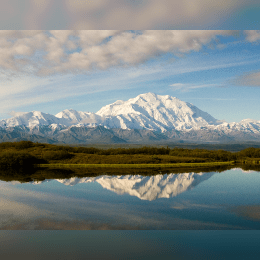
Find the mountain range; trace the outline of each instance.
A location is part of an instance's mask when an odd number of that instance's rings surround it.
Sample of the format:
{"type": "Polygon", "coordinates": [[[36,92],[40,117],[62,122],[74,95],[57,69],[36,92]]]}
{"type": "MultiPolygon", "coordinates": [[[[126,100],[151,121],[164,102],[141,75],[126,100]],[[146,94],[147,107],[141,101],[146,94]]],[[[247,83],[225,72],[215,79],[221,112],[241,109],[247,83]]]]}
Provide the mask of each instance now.
{"type": "Polygon", "coordinates": [[[162,142],[181,141],[204,142],[256,141],[260,141],[260,121],[249,119],[245,119],[238,123],[234,122],[230,123],[218,120],[190,103],[182,101],[175,97],[158,95],[151,93],[146,93],[125,101],[119,100],[103,107],[96,113],[77,111],[69,108],[54,115],[36,111],[21,113],[17,113],[14,117],[0,121],[0,141],[12,141],[27,140],[51,143],[85,144],[94,143],[145,143],[162,142]]]}

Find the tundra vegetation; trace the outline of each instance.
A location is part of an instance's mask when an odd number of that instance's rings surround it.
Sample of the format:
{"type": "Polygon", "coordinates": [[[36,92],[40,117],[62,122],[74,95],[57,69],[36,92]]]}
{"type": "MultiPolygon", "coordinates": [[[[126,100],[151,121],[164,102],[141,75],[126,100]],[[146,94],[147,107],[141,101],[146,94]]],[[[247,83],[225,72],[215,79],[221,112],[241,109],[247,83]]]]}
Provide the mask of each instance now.
{"type": "Polygon", "coordinates": [[[19,142],[10,142],[0,143],[0,179],[8,181],[13,180],[25,181],[36,180],[43,180],[47,178],[64,178],[90,176],[96,176],[102,174],[137,174],[148,175],[168,173],[178,173],[191,171],[195,172],[208,171],[222,171],[238,166],[244,169],[260,170],[260,148],[249,148],[236,152],[220,150],[193,149],[161,147],[150,147],[146,146],[137,148],[120,148],[100,149],[93,147],[77,147],[39,143],[34,143],[30,141],[21,141],[19,142]]]}
{"type": "Polygon", "coordinates": [[[61,165],[65,164],[70,165],[96,165],[94,164],[110,165],[137,164],[135,165],[148,164],[154,165],[157,164],[199,164],[214,164],[223,162],[229,162],[241,164],[259,164],[260,158],[260,148],[248,148],[238,152],[231,152],[223,150],[190,149],[178,148],[151,147],[129,148],[128,149],[122,148],[100,149],[92,147],[76,147],[38,143],[34,143],[30,141],[21,141],[19,142],[10,142],[0,143],[0,164],[2,169],[9,168],[29,168],[35,165],[55,165],[53,164],[61,165]]]}

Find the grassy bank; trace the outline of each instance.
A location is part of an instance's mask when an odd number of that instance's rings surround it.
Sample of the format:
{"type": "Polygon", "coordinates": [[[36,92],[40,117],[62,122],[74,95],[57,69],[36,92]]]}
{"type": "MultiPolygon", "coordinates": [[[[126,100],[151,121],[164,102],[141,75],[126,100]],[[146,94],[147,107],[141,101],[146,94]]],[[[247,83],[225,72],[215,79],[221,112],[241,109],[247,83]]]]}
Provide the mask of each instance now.
{"type": "Polygon", "coordinates": [[[184,168],[191,167],[191,168],[198,167],[210,167],[226,165],[234,165],[234,161],[229,161],[231,162],[216,162],[196,163],[181,163],[163,164],[157,163],[159,164],[62,164],[58,163],[52,164],[39,164],[37,165],[38,167],[63,168],[69,167],[74,168],[74,167],[81,168],[179,168],[186,167],[184,168]]]}

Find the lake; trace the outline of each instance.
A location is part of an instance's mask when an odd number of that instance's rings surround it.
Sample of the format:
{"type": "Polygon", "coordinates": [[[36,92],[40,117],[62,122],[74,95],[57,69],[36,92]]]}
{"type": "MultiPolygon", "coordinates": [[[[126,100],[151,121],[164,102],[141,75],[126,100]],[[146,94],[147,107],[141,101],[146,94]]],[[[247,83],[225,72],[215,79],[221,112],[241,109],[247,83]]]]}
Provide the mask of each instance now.
{"type": "Polygon", "coordinates": [[[64,179],[47,179],[43,181],[32,181],[25,184],[18,181],[0,181],[0,230],[7,230],[260,230],[260,172],[251,170],[247,171],[237,168],[220,172],[191,172],[175,174],[171,173],[148,176],[136,175],[103,175],[92,177],[76,177],[64,179]]]}

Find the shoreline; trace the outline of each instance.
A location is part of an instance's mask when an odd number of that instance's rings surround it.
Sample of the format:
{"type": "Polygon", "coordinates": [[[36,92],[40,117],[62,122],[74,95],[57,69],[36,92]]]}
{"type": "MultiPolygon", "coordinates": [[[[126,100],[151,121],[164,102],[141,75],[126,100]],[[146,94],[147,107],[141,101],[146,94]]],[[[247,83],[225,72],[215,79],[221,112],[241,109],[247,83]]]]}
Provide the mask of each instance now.
{"type": "Polygon", "coordinates": [[[196,163],[182,163],[162,164],[59,164],[61,163],[53,164],[40,164],[36,165],[37,167],[44,168],[65,168],[69,167],[76,168],[172,168],[193,167],[203,167],[220,166],[224,166],[235,165],[235,161],[231,161],[227,162],[216,162],[196,163]]]}

